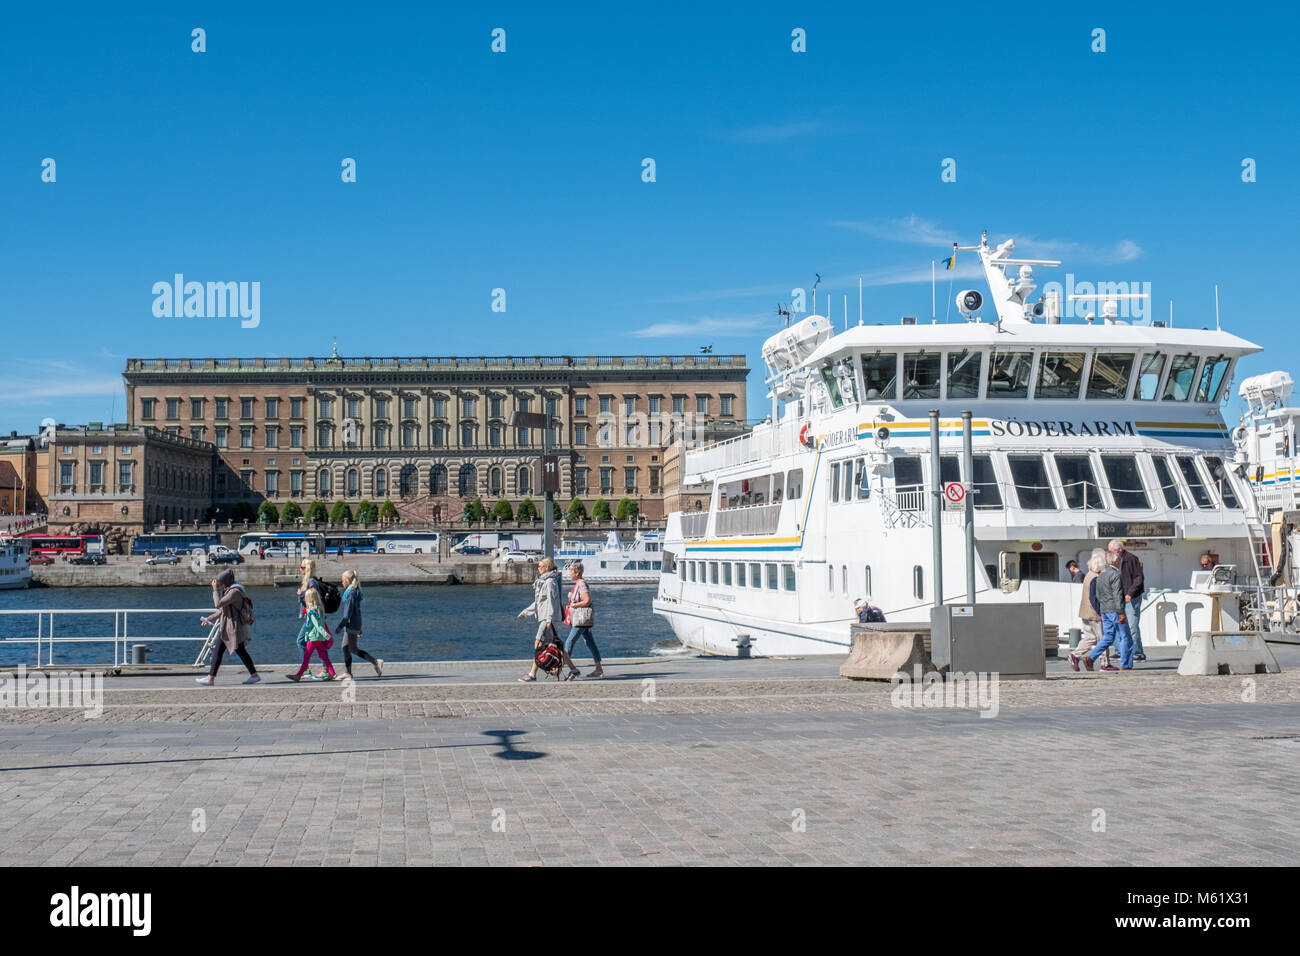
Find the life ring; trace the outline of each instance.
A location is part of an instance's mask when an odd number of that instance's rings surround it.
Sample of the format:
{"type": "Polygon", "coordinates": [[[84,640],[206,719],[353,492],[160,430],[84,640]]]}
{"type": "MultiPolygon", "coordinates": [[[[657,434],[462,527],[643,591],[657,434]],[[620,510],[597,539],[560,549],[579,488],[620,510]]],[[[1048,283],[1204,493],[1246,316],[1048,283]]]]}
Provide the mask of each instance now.
{"type": "Polygon", "coordinates": [[[806,422],[800,430],[798,438],[801,444],[808,448],[814,448],[815,440],[809,435],[810,425],[806,422]]]}

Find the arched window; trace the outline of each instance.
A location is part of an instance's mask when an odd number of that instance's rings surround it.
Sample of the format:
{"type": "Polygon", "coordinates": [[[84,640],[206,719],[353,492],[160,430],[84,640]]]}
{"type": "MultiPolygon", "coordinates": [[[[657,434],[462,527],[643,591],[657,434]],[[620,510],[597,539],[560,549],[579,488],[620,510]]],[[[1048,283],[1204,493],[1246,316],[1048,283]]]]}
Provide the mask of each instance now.
{"type": "Polygon", "coordinates": [[[440,495],[446,495],[448,492],[448,475],[446,467],[440,464],[432,467],[429,474],[430,493],[435,496],[440,495]]]}
{"type": "Polygon", "coordinates": [[[399,474],[399,495],[404,498],[413,497],[417,492],[418,476],[416,466],[408,464],[402,467],[399,474]]]}
{"type": "Polygon", "coordinates": [[[332,485],[330,471],[322,469],[318,474],[318,495],[322,497],[328,496],[332,494],[332,485]]]}
{"type": "Polygon", "coordinates": [[[381,468],[376,470],[375,475],[375,491],[376,495],[387,495],[388,491],[388,477],[385,469],[381,468]]]}
{"type": "Polygon", "coordinates": [[[347,497],[357,497],[359,494],[359,473],[356,468],[352,468],[347,471],[346,479],[347,485],[347,497]]]}
{"type": "Polygon", "coordinates": [[[503,489],[503,482],[502,469],[498,467],[490,468],[489,477],[490,494],[494,496],[501,496],[503,489]]]}
{"type": "Polygon", "coordinates": [[[518,478],[518,492],[521,496],[531,492],[531,471],[527,466],[518,468],[517,480],[518,478]]]}
{"type": "Polygon", "coordinates": [[[475,467],[470,464],[465,464],[460,468],[458,476],[458,494],[462,497],[468,497],[474,495],[476,491],[477,480],[475,467]]]}

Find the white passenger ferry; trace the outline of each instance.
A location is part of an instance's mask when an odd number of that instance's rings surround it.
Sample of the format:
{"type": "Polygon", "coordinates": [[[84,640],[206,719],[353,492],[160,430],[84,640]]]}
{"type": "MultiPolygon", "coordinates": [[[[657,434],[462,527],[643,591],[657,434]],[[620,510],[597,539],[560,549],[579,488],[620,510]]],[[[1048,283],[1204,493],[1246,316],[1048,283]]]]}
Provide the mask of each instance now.
{"type": "MultiPolygon", "coordinates": [[[[747,641],[755,654],[836,653],[848,648],[853,600],[860,596],[881,607],[890,621],[928,621],[933,598],[929,411],[940,411],[940,482],[973,495],[977,601],[1043,603],[1045,624],[1077,628],[1081,588],[1064,571],[1070,557],[1084,567],[1092,549],[1120,537],[1143,561],[1147,590],[1139,618],[1145,647],[1183,644],[1195,630],[1234,626],[1240,612],[1239,592],[1257,585],[1263,536],[1250,484],[1234,471],[1232,442],[1219,410],[1237,361],[1259,347],[1224,331],[1129,324],[1119,319],[1116,298],[1101,301],[1101,317],[1062,324],[1059,298],[1049,295],[1033,302],[1033,266],[1059,266],[1059,262],[1013,258],[1014,240],[990,248],[986,238],[976,247],[991,291],[989,304],[971,290],[957,296],[965,321],[953,324],[862,325],[835,334],[829,319],[815,315],[773,336],[763,345],[773,416],[749,435],[684,453],[683,483],[712,485],[709,510],[669,516],[663,569],[654,607],[686,646],[711,654],[734,654],[747,641]],[[1205,551],[1238,590],[1226,592],[1195,573],[1205,551]],[[973,412],[973,473],[962,473],[961,412],[973,412]]],[[[965,503],[941,514],[943,601],[964,602],[966,596],[965,503]]]]}
{"type": "Polygon", "coordinates": [[[26,588],[31,580],[32,576],[29,563],[29,542],[21,537],[0,535],[0,590],[26,588]]]}
{"type": "Polygon", "coordinates": [[[554,555],[558,569],[562,571],[575,561],[582,561],[584,565],[584,576],[589,582],[647,584],[653,584],[659,580],[662,560],[662,536],[656,532],[638,532],[631,543],[623,544],[617,532],[609,531],[604,542],[564,539],[554,555]]]}

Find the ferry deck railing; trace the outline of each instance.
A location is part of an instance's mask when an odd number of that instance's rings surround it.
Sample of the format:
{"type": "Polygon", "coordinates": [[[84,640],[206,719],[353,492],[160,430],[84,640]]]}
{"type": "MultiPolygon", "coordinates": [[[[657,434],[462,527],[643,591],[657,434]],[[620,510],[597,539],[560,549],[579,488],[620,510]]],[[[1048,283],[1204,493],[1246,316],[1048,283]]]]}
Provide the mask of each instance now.
{"type": "Polygon", "coordinates": [[[790,421],[760,426],[750,433],[714,443],[699,449],[688,449],[684,452],[683,475],[693,475],[757,461],[770,460],[793,451],[800,447],[798,439],[799,422],[790,421]]]}
{"type": "MultiPolygon", "coordinates": [[[[174,636],[149,632],[149,622],[156,620],[158,615],[188,615],[192,623],[195,615],[208,616],[215,613],[213,607],[185,609],[0,609],[0,619],[35,617],[35,632],[13,637],[0,638],[0,649],[9,645],[35,645],[35,667],[55,667],[55,648],[83,644],[110,645],[112,649],[112,666],[122,666],[130,662],[130,643],[173,643],[196,642],[202,648],[209,636],[205,627],[203,636],[174,636]],[[84,636],[61,636],[59,624],[75,616],[98,616],[111,617],[111,634],[105,621],[103,633],[84,636]]],[[[70,666],[87,666],[83,663],[64,662],[70,666]]],[[[104,662],[96,662],[94,666],[111,666],[104,662]]]]}

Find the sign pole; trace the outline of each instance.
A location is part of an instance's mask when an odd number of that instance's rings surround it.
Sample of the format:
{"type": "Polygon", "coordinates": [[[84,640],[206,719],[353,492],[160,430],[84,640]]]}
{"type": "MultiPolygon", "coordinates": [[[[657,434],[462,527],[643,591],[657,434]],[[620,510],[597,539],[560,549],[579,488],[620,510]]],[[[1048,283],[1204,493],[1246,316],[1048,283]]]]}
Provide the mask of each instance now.
{"type": "Polygon", "coordinates": [[[933,567],[934,607],[943,607],[942,531],[943,487],[941,480],[941,466],[939,432],[939,410],[930,410],[931,439],[932,501],[931,515],[932,519],[933,567]]]}
{"type": "Polygon", "coordinates": [[[965,496],[965,531],[967,603],[973,605],[976,600],[976,582],[975,567],[976,555],[974,535],[973,480],[972,421],[972,411],[962,411],[963,469],[968,486],[965,496]]]}
{"type": "Polygon", "coordinates": [[[550,438],[551,428],[548,420],[548,425],[543,430],[543,462],[542,475],[545,490],[544,499],[543,543],[542,551],[545,558],[553,558],[554,550],[554,527],[553,523],[554,499],[554,493],[546,472],[552,451],[550,438]]]}

